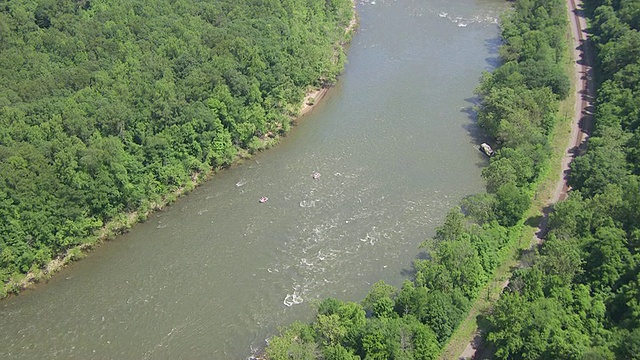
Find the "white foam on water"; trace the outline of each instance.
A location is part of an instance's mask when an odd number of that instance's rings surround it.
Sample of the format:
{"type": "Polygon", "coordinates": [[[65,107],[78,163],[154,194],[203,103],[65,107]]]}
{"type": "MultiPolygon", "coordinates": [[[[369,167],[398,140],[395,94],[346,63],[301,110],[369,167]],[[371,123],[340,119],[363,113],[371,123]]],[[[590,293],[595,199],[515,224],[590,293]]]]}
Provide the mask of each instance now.
{"type": "Polygon", "coordinates": [[[306,208],[315,207],[316,204],[314,200],[302,200],[300,203],[300,207],[306,208]]]}
{"type": "Polygon", "coordinates": [[[307,259],[306,258],[302,258],[300,262],[300,265],[303,265],[308,267],[312,267],[314,265],[313,263],[309,263],[307,259]]]}
{"type": "Polygon", "coordinates": [[[432,13],[437,13],[438,16],[455,24],[459,27],[466,27],[470,24],[476,23],[477,24],[499,24],[499,19],[498,15],[491,12],[487,13],[480,14],[476,14],[468,17],[464,16],[451,15],[448,11],[439,11],[432,9],[429,11],[432,13]]]}
{"type": "Polygon", "coordinates": [[[287,294],[283,301],[284,305],[288,307],[292,307],[291,306],[300,304],[304,302],[304,300],[297,290],[294,290],[292,294],[287,294]]]}

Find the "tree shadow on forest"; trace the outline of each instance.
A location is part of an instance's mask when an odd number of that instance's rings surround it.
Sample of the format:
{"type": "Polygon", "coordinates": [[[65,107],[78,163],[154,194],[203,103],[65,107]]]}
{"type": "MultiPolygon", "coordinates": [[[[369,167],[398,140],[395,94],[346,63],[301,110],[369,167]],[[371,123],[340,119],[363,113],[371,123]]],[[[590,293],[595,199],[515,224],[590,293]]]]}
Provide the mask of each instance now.
{"type": "Polygon", "coordinates": [[[543,216],[544,215],[535,215],[537,216],[532,216],[525,220],[525,225],[537,228],[540,224],[542,220],[543,216]]]}
{"type": "MultiPolygon", "coordinates": [[[[471,142],[478,152],[481,155],[480,144],[485,143],[491,143],[492,139],[477,123],[477,114],[476,107],[479,103],[479,97],[465,99],[464,101],[473,104],[460,110],[465,113],[471,121],[462,125],[470,138],[471,142]]],[[[479,168],[485,168],[488,164],[488,158],[485,156],[480,156],[475,164],[479,168]]]]}
{"type": "Polygon", "coordinates": [[[489,343],[485,339],[485,335],[490,329],[490,323],[487,318],[489,314],[488,312],[483,312],[476,317],[476,322],[478,325],[478,330],[473,339],[470,345],[475,349],[475,353],[472,359],[475,360],[494,359],[494,353],[496,349],[489,343]]]}
{"type": "Polygon", "coordinates": [[[487,64],[485,70],[490,71],[495,69],[501,64],[501,60],[499,54],[499,49],[503,42],[501,36],[496,36],[496,37],[485,40],[485,47],[490,55],[490,56],[484,59],[487,64]]]}
{"type": "MultiPolygon", "coordinates": [[[[462,125],[470,137],[472,142],[480,153],[481,153],[479,146],[482,143],[492,143],[494,139],[488,134],[478,125],[477,116],[477,109],[481,104],[479,96],[474,96],[463,100],[470,105],[463,107],[460,111],[466,115],[470,121],[462,125]]],[[[485,47],[492,56],[485,58],[486,66],[484,70],[487,71],[491,71],[495,69],[499,66],[501,61],[497,51],[502,43],[502,37],[498,36],[493,38],[485,40],[485,47]]],[[[480,168],[485,167],[488,163],[487,159],[483,156],[475,164],[480,168]]]]}
{"type": "Polygon", "coordinates": [[[421,250],[416,256],[414,260],[409,268],[404,268],[400,270],[400,275],[411,280],[415,280],[416,271],[414,266],[413,265],[416,260],[430,260],[431,258],[430,254],[427,251],[421,250]]]}

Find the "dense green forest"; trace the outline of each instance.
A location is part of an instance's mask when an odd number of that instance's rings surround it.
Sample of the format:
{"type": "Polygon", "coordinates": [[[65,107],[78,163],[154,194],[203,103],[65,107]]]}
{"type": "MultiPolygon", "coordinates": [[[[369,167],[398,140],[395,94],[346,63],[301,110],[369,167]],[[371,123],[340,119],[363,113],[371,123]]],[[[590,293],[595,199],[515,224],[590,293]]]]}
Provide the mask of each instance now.
{"type": "Polygon", "coordinates": [[[26,271],[38,269],[67,250],[95,238],[97,229],[134,211],[143,216],[168,195],[213,169],[229,165],[240,151],[254,152],[288,130],[307,90],[332,83],[344,67],[343,45],[349,33],[345,32],[354,14],[351,0],[127,0],[85,0],[69,1],[47,0],[0,0],[0,284],[19,279],[26,271]]]}
{"type": "Polygon", "coordinates": [[[597,55],[598,93],[595,104],[593,133],[589,140],[587,152],[572,164],[570,183],[573,189],[568,200],[557,204],[550,218],[550,233],[531,267],[517,272],[489,319],[494,329],[487,337],[497,349],[497,357],[504,359],[587,359],[640,359],[640,79],[640,0],[590,0],[586,2],[592,40],[597,55]]]}
{"type": "Polygon", "coordinates": [[[316,318],[312,324],[296,323],[284,329],[269,341],[265,356],[272,360],[299,359],[353,360],[358,359],[436,359],[451,335],[466,316],[470,306],[493,275],[497,267],[504,262],[511,246],[520,238],[524,213],[529,208],[536,183],[549,167],[551,133],[558,118],[558,102],[568,96],[571,84],[564,70],[567,59],[567,14],[564,0],[518,0],[501,21],[503,44],[500,49],[502,65],[492,73],[484,74],[477,92],[482,104],[478,107],[478,122],[495,140],[496,154],[482,173],[487,183],[487,192],[468,197],[447,215],[443,225],[436,229],[436,235],[422,244],[423,250],[428,253],[429,259],[414,261],[414,279],[405,281],[400,290],[381,281],[376,283],[362,303],[346,302],[330,298],[319,302],[316,318]]]}

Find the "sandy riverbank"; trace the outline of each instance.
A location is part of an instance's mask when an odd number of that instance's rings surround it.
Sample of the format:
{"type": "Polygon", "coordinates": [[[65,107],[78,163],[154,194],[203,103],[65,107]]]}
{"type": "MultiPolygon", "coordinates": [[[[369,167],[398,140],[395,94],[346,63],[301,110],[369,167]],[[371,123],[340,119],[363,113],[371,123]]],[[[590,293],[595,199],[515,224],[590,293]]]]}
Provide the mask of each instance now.
{"type": "Polygon", "coordinates": [[[329,90],[329,87],[325,87],[318,89],[307,94],[304,99],[300,110],[298,116],[300,117],[310,112],[321,100],[325,96],[329,90]]]}

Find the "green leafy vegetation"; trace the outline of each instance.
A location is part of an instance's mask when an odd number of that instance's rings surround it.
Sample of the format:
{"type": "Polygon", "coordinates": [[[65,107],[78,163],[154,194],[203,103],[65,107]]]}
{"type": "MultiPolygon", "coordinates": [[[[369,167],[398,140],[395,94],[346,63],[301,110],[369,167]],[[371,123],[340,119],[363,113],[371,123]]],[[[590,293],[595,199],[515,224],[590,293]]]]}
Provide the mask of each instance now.
{"type": "MultiPolygon", "coordinates": [[[[509,253],[511,245],[520,237],[524,213],[530,206],[534,185],[547,165],[550,154],[549,138],[556,120],[559,101],[569,95],[569,81],[563,70],[566,52],[565,35],[567,22],[565,5],[562,0],[522,0],[515,3],[514,10],[503,18],[502,33],[504,44],[499,51],[504,64],[491,74],[485,73],[477,92],[481,100],[478,121],[495,140],[496,154],[482,173],[487,182],[487,193],[470,196],[462,201],[462,207],[451,210],[433,238],[423,242],[422,247],[429,255],[429,259],[414,261],[415,278],[405,281],[399,290],[380,281],[371,288],[368,296],[359,304],[327,299],[320,303],[316,319],[312,325],[297,324],[284,330],[270,341],[266,354],[270,360],[298,359],[434,359],[439,357],[443,347],[468,312],[471,304],[509,253]],[[358,321],[352,321],[356,313],[358,321]]],[[[577,321],[572,317],[559,319],[559,314],[568,310],[561,304],[549,303],[537,311],[566,327],[577,321]]],[[[584,339],[584,335],[572,330],[561,335],[566,342],[575,338],[584,339]]],[[[556,269],[567,277],[572,264],[558,264],[568,267],[556,269]]],[[[566,345],[558,354],[569,354],[573,347],[566,345]]],[[[549,327],[553,323],[536,318],[538,324],[549,327]]],[[[571,253],[557,249],[572,260],[571,253]]],[[[599,310],[589,309],[596,316],[599,310]]]]}
{"type": "Polygon", "coordinates": [[[82,243],[90,242],[96,231],[106,224],[127,223],[125,213],[145,213],[160,203],[171,200],[179,189],[191,186],[193,181],[215,169],[229,165],[240,151],[253,152],[269,144],[278,135],[286,132],[306,93],[311,88],[333,83],[343,67],[345,57],[342,47],[353,12],[350,0],[227,0],[205,1],[132,0],[26,1],[0,1],[0,285],[33,269],[40,269],[53,258],[82,243]]]}
{"type": "Polygon", "coordinates": [[[640,93],[639,18],[640,0],[609,1],[589,0],[587,9],[592,26],[592,39],[597,55],[598,94],[594,114],[594,127],[586,153],[572,164],[570,183],[573,189],[568,200],[557,204],[550,218],[550,232],[532,267],[518,271],[511,281],[507,292],[499,302],[489,319],[493,328],[487,337],[497,349],[498,359],[534,359],[551,358],[574,359],[639,359],[640,349],[640,196],[639,161],[640,145],[638,138],[640,93]]]}
{"type": "Polygon", "coordinates": [[[517,235],[518,231],[503,227],[495,221],[482,225],[467,222],[467,218],[457,208],[450,212],[444,225],[438,229],[439,235],[426,242],[424,246],[431,249],[432,260],[416,260],[416,279],[412,281],[407,280],[400,290],[381,281],[375,284],[361,304],[329,298],[319,303],[317,316],[313,324],[307,325],[298,323],[285,329],[270,341],[266,353],[269,359],[389,359],[436,359],[441,348],[466,313],[471,299],[476,296],[480,286],[492,273],[500,260],[500,249],[517,235]]]}

